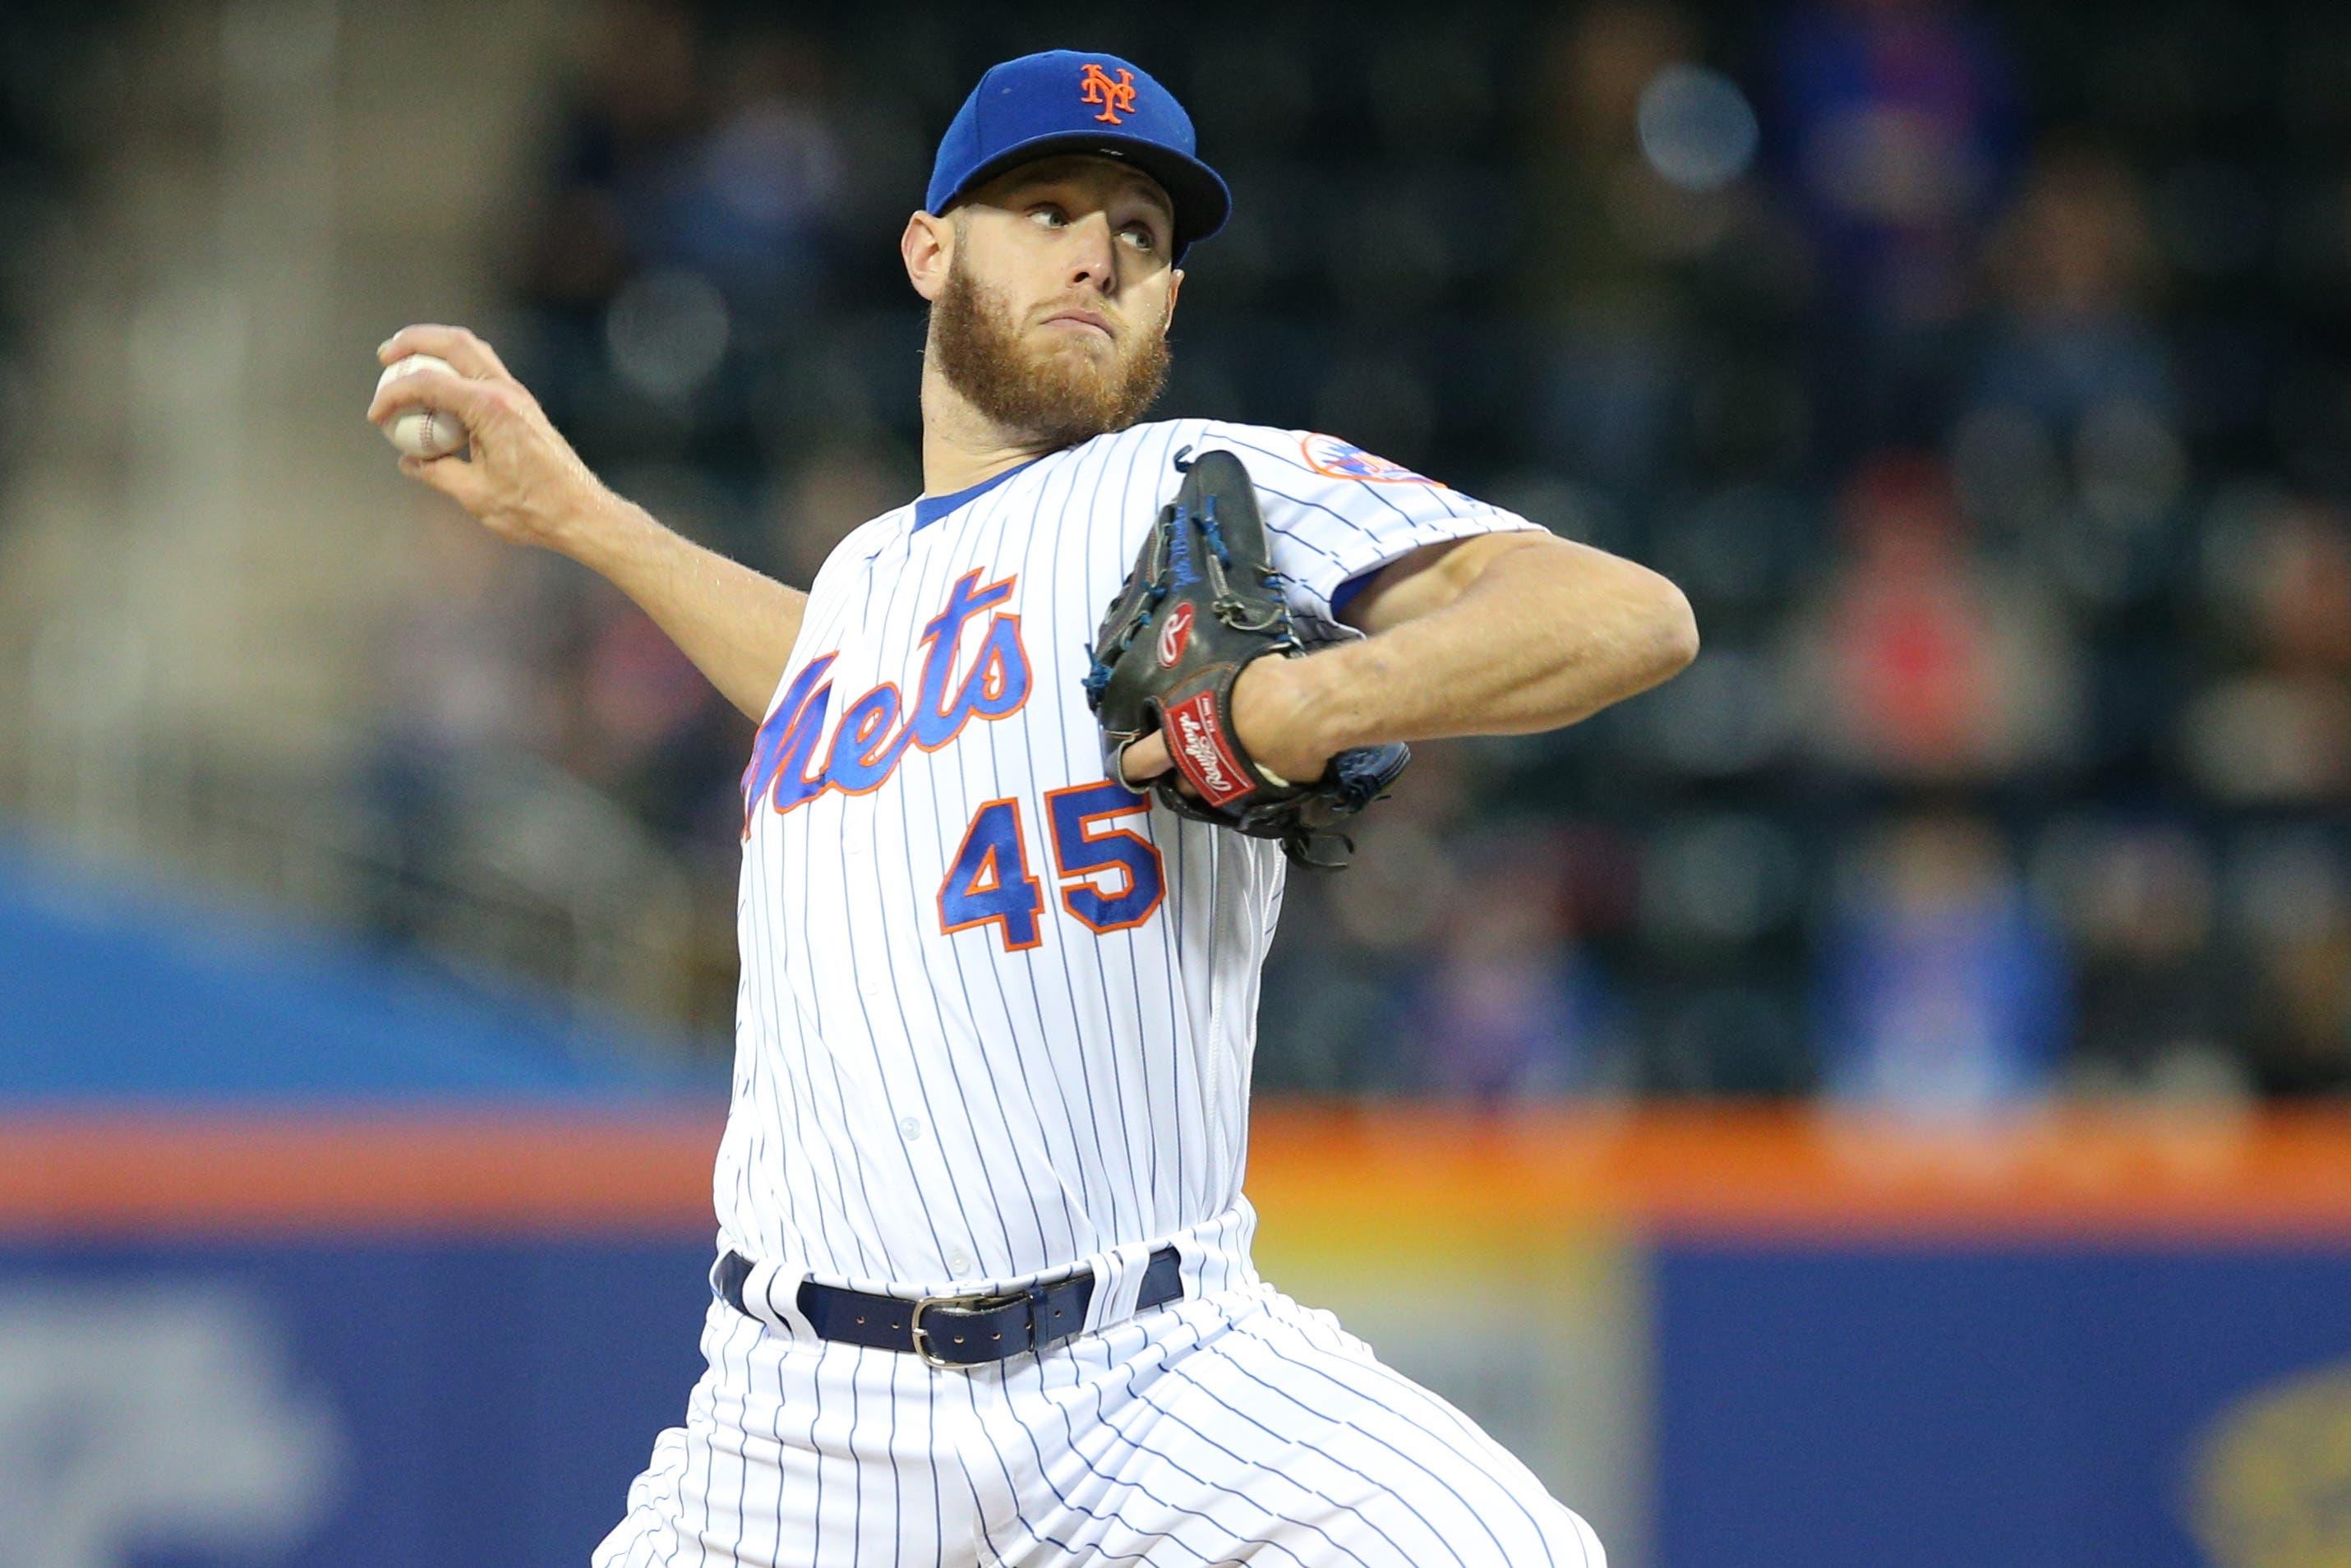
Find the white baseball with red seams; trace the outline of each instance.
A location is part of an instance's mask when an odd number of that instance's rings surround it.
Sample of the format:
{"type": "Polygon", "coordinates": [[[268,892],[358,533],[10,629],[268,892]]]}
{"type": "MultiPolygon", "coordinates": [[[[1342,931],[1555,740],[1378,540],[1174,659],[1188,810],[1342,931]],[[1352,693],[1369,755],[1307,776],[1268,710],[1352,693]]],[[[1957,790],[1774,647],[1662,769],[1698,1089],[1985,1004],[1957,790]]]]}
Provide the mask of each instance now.
{"type": "MultiPolygon", "coordinates": [[[[464,451],[469,443],[465,426],[453,414],[428,408],[404,410],[382,426],[384,435],[403,455],[429,459],[447,456],[464,451]]],[[[393,361],[381,372],[377,392],[395,380],[420,371],[434,370],[455,375],[459,373],[449,361],[430,354],[412,353],[393,361]]]]}
{"type": "MultiPolygon", "coordinates": [[[[737,1039],[732,1104],[715,1177],[720,1246],[755,1261],[743,1292],[753,1317],[714,1301],[703,1342],[710,1368],[595,1559],[601,1568],[686,1563],[1012,1563],[1269,1562],[1389,1565],[1600,1564],[1592,1532],[1459,1413],[1379,1364],[1356,1341],[1259,1281],[1249,1257],[1255,1216],[1241,1189],[1260,968],[1281,904],[1285,863],[1278,845],[1182,817],[1104,778],[1099,735],[1081,686],[1095,631],[1159,511],[1182,486],[1179,455],[1231,450],[1254,479],[1275,565],[1306,631],[1339,634],[1332,600],[1379,567],[1431,543],[1532,525],[1322,435],[1186,419],[1133,426],[1044,456],[957,495],[905,505],[855,529],[825,561],[744,778],[737,1039]],[[1096,1278],[1085,1333],[968,1373],[817,1337],[794,1303],[802,1280],[911,1298],[1017,1290],[1087,1268],[1096,1278]],[[1164,1244],[1180,1252],[1185,1299],[1138,1316],[1134,1308],[1146,1260],[1164,1244]]],[[[1211,776],[1231,765],[1214,733],[1176,739],[1211,776]]]]}

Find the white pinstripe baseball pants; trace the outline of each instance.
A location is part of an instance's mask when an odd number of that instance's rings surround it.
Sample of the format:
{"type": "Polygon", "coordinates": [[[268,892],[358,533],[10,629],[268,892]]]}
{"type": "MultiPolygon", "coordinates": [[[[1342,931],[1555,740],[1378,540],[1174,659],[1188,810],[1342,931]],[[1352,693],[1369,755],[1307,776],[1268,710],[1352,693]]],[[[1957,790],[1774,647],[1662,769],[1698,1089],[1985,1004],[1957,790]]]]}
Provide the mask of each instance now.
{"type": "Polygon", "coordinates": [[[1586,1523],[1552,1499],[1531,1474],[1451,1406],[1386,1367],[1332,1319],[1259,1282],[1184,1301],[1032,1354],[970,1372],[935,1371],[914,1356],[798,1337],[713,1302],[702,1343],[709,1367],[690,1396],[686,1426],[664,1432],[629,1495],[627,1515],[594,1552],[593,1568],[1197,1568],[1242,1563],[1314,1568],[1605,1568],[1603,1548],[1586,1523]]]}

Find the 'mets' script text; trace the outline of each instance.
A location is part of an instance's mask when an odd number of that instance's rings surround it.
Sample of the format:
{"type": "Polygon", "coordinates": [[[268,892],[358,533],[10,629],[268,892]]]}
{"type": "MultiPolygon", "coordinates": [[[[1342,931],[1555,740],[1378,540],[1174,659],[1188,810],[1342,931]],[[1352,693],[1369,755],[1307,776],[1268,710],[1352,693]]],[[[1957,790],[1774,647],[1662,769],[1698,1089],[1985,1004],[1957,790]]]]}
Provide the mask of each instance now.
{"type": "Polygon", "coordinates": [[[848,704],[825,741],[834,685],[828,677],[838,651],[818,655],[802,667],[762,726],[744,779],[745,837],[748,836],[752,810],[763,795],[782,814],[831,789],[852,794],[871,792],[888,779],[909,746],[934,752],[951,743],[970,718],[999,719],[1016,712],[1029,695],[1032,672],[1019,636],[1019,615],[1000,608],[1012,599],[1017,576],[983,585],[976,570],[954,582],[946,607],[923,628],[921,669],[911,705],[895,683],[883,681],[848,704]],[[967,665],[957,660],[967,628],[985,613],[989,619],[967,665]]]}

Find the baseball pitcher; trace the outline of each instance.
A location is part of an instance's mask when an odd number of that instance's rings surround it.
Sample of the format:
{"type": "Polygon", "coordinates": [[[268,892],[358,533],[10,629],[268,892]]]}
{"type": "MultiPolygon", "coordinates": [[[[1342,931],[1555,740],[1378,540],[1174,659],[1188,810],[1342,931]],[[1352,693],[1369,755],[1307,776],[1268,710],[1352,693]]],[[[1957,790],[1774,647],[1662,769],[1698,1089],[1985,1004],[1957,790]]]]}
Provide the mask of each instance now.
{"type": "MultiPolygon", "coordinates": [[[[380,351],[449,361],[386,384],[369,418],[436,408],[463,422],[471,455],[402,461],[503,538],[569,554],[627,591],[759,730],[742,779],[741,970],[733,1102],[714,1182],[718,1227],[702,1375],[592,1560],[598,1566],[1103,1564],[1602,1568],[1593,1532],[1468,1418],[1257,1276],[1242,1178],[1258,986],[1289,862],[1343,859],[1345,828],[1403,769],[1406,741],[1559,727],[1667,678],[1695,656],[1691,612],[1670,582],[1323,434],[1194,419],[1139,423],[1162,384],[1186,253],[1225,222],[1231,200],[1178,103],[1141,68],[1109,55],[1054,50],[988,70],[947,130],[900,251],[929,323],[921,378],[923,495],[853,530],[801,592],[696,547],[601,485],[484,341],[456,327],[407,327],[380,351]]],[[[1441,1321],[1456,1305],[1439,1273],[1425,1301],[1441,1321]]]]}

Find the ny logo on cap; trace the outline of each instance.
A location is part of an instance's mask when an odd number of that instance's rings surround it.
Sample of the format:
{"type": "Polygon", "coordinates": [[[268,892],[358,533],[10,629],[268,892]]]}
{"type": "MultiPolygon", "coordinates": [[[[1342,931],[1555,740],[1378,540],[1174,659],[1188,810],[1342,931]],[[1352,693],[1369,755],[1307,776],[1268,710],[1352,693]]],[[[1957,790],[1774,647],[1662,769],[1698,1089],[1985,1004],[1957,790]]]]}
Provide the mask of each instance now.
{"type": "Polygon", "coordinates": [[[1134,112],[1136,93],[1131,70],[1121,68],[1114,81],[1097,63],[1088,62],[1083,68],[1081,81],[1081,99],[1082,102],[1100,106],[1101,111],[1095,118],[1101,121],[1115,124],[1121,123],[1120,111],[1134,112]]]}

